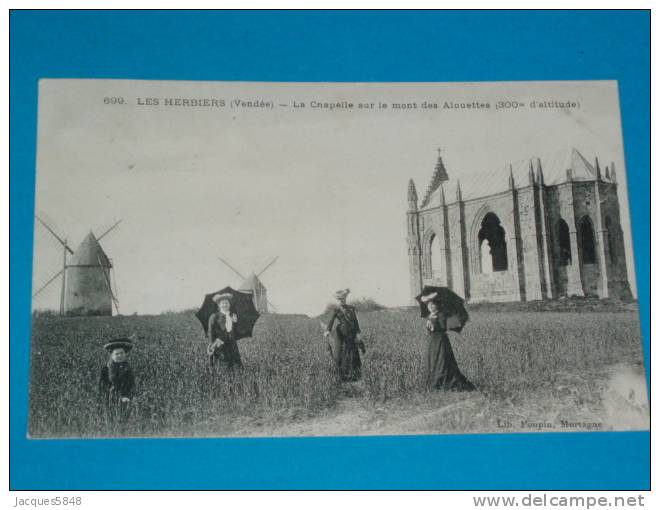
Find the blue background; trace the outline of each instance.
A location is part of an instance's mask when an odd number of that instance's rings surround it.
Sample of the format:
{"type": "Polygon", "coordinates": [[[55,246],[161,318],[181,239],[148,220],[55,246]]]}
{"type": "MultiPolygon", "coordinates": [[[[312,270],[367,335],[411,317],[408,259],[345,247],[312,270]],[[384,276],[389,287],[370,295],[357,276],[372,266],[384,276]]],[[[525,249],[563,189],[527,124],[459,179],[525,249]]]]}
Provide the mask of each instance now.
{"type": "Polygon", "coordinates": [[[10,486],[14,489],[110,489],[317,488],[646,489],[650,487],[650,433],[585,433],[399,437],[173,440],[26,440],[29,365],[31,272],[38,78],[125,78],[199,80],[311,81],[453,81],[619,79],[645,359],[649,371],[650,180],[650,15],[646,12],[519,12],[174,12],[13,11],[11,15],[10,216],[10,343],[11,351],[10,486]]]}

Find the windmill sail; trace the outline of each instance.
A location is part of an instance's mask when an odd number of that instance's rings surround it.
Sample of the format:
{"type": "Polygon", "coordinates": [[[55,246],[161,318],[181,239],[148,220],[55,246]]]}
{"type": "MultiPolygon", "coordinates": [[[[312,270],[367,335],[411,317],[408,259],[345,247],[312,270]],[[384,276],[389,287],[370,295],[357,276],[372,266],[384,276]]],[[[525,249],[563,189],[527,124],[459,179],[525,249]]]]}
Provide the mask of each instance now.
{"type": "Polygon", "coordinates": [[[120,224],[122,220],[120,219],[108,228],[96,238],[98,242],[99,241],[104,237],[107,235],[120,224]]]}
{"type": "Polygon", "coordinates": [[[256,276],[258,277],[264,274],[268,268],[269,269],[279,258],[279,256],[277,256],[262,269],[256,276]]]}
{"type": "Polygon", "coordinates": [[[74,254],[71,248],[67,245],[66,241],[56,234],[54,230],[43,220],[37,215],[36,218],[43,227],[58,241],[59,241],[70,254],[74,254]]]}
{"type": "MultiPolygon", "coordinates": [[[[117,305],[119,300],[118,297],[118,287],[115,273],[114,268],[114,264],[110,269],[111,281],[113,285],[112,284],[113,293],[116,303],[117,305]]],[[[117,308],[117,313],[119,313],[118,310],[117,308]]]]}
{"type": "Polygon", "coordinates": [[[237,288],[242,291],[252,293],[255,308],[261,313],[268,313],[269,306],[277,312],[277,308],[267,299],[267,292],[266,288],[260,280],[259,277],[265,273],[280,257],[276,257],[273,259],[257,273],[252,272],[246,277],[244,276],[228,262],[224,258],[218,257],[219,260],[236,275],[241,278],[242,282],[237,288]]]}
{"type": "Polygon", "coordinates": [[[62,269],[53,276],[36,291],[32,294],[32,298],[36,297],[40,294],[56,279],[64,272],[64,269],[62,269]]]}

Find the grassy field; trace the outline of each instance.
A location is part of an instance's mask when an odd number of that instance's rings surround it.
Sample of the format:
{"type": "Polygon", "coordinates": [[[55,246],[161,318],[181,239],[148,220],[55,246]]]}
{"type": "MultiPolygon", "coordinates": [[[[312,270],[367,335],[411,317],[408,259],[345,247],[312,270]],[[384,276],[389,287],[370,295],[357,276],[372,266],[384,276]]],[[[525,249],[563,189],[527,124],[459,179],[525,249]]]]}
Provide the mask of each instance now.
{"type": "MultiPolygon", "coordinates": [[[[318,320],[303,316],[263,315],[256,324],[254,338],[239,341],[245,368],[241,373],[212,376],[207,370],[206,345],[199,323],[191,313],[173,313],[156,316],[77,318],[35,317],[33,324],[29,427],[30,437],[178,436],[288,434],[288,425],[327,418],[330,433],[355,433],[353,428],[332,428],[348,399],[370,423],[392,433],[436,432],[475,432],[496,430],[500,420],[595,420],[605,412],[602,395],[607,366],[641,364],[639,323],[636,311],[600,312],[545,312],[474,310],[462,335],[451,335],[460,369],[479,387],[476,393],[428,392],[423,388],[423,358],[427,341],[422,322],[415,311],[402,309],[361,313],[360,318],[368,352],[363,358],[363,383],[348,387],[337,382],[318,320]],[[96,400],[98,376],[107,356],[102,346],[108,339],[134,333],[139,337],[129,359],[136,375],[138,393],[129,423],[121,430],[104,422],[96,400]],[[453,412],[424,419],[424,425],[405,426],[422,413],[432,413],[451,405],[453,412]]],[[[362,428],[367,434],[374,427],[362,428]]]]}

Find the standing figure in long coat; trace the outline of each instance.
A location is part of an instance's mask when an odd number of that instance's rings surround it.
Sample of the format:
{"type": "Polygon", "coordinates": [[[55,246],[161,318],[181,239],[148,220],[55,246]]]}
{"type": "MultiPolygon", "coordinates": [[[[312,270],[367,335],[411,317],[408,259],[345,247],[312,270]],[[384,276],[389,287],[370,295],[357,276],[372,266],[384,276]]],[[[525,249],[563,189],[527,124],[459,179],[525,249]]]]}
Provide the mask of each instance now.
{"type": "Polygon", "coordinates": [[[466,391],[474,390],[475,386],[460,372],[447,332],[447,315],[442,312],[437,304],[433,299],[433,295],[429,295],[425,302],[428,298],[427,306],[430,313],[427,319],[426,326],[429,336],[429,341],[426,359],[426,382],[428,387],[432,389],[440,389],[466,391]]]}
{"type": "Polygon", "coordinates": [[[229,368],[238,367],[242,367],[242,363],[236,338],[236,325],[238,318],[236,314],[231,311],[231,300],[233,296],[230,294],[217,294],[213,297],[213,301],[218,305],[218,311],[214,313],[209,317],[208,328],[208,338],[209,344],[207,348],[207,352],[210,358],[210,362],[212,370],[217,370],[217,366],[220,362],[224,362],[229,368]]]}
{"type": "Polygon", "coordinates": [[[360,337],[361,332],[356,313],[355,308],[345,302],[350,289],[345,289],[336,292],[334,297],[338,300],[338,305],[334,308],[325,333],[326,339],[330,336],[334,324],[337,323],[336,332],[337,340],[333,355],[341,381],[358,381],[361,377],[361,360],[358,347],[364,355],[365,347],[360,337]]]}

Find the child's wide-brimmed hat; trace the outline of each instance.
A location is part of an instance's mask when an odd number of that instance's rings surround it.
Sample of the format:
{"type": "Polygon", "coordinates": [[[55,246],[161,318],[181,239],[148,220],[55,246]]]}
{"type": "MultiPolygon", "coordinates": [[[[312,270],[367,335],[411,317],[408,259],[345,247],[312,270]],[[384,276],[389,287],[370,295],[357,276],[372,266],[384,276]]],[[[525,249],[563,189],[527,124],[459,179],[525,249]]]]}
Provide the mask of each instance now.
{"type": "Polygon", "coordinates": [[[347,297],[350,292],[350,289],[344,289],[336,291],[334,295],[335,299],[342,299],[347,297]]]}
{"type": "Polygon", "coordinates": [[[225,300],[231,301],[233,297],[233,295],[229,293],[221,293],[223,294],[218,294],[214,295],[212,299],[215,303],[219,303],[220,301],[225,300]]]}
{"type": "Polygon", "coordinates": [[[130,339],[126,338],[121,338],[119,339],[115,339],[108,343],[104,345],[104,349],[111,353],[114,349],[123,348],[128,353],[133,347],[133,343],[130,339]]]}

